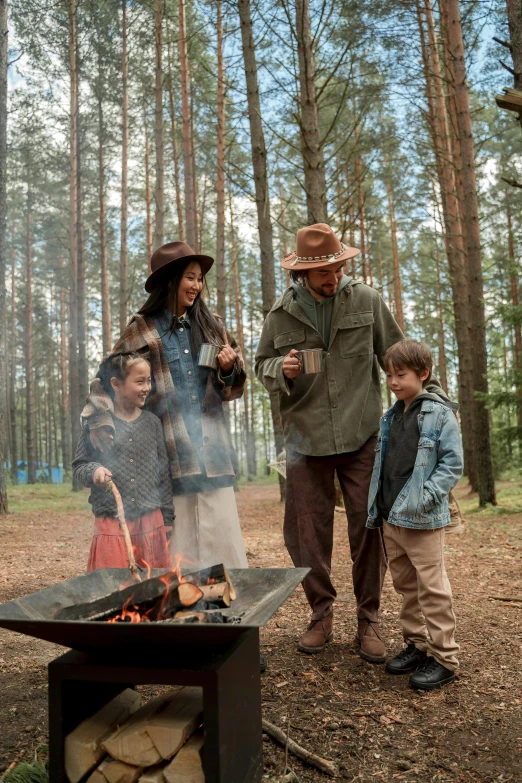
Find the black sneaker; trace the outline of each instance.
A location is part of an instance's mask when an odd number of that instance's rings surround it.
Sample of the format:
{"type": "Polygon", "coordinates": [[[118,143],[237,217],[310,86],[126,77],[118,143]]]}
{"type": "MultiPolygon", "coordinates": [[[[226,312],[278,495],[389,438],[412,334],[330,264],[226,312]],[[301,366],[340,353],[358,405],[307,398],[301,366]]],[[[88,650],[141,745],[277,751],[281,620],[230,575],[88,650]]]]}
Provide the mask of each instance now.
{"type": "Polygon", "coordinates": [[[402,650],[397,656],[387,661],[385,669],[389,674],[400,675],[409,674],[416,671],[419,667],[423,665],[426,659],[426,652],[418,649],[413,643],[409,643],[407,647],[402,650]]]}
{"type": "Polygon", "coordinates": [[[260,656],[260,673],[264,673],[266,671],[267,667],[267,663],[265,658],[261,655],[260,656]]]}
{"type": "Polygon", "coordinates": [[[416,689],[426,690],[430,690],[441,687],[454,681],[455,679],[455,673],[437,662],[431,655],[425,659],[425,663],[414,673],[410,677],[409,681],[411,686],[416,689]]]}

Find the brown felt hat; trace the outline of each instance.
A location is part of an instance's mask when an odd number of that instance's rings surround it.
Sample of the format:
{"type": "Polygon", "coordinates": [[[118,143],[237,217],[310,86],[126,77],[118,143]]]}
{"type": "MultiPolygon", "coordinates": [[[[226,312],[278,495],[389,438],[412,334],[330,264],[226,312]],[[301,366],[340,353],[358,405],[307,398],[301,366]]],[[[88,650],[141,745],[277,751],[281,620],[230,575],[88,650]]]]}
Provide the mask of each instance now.
{"type": "Polygon", "coordinates": [[[214,263],[214,259],[205,255],[196,254],[186,242],[178,240],[162,245],[151,255],[150,264],[151,273],[145,284],[145,289],[149,294],[154,289],[159,280],[168,275],[169,271],[172,271],[175,264],[185,263],[189,261],[195,261],[199,263],[205,276],[214,263]]]}
{"type": "Polygon", "coordinates": [[[339,240],[331,227],[323,223],[319,223],[300,229],[297,233],[296,250],[286,255],[281,262],[281,266],[286,269],[296,271],[325,267],[340,263],[354,257],[360,253],[359,249],[346,246],[339,240]]]}

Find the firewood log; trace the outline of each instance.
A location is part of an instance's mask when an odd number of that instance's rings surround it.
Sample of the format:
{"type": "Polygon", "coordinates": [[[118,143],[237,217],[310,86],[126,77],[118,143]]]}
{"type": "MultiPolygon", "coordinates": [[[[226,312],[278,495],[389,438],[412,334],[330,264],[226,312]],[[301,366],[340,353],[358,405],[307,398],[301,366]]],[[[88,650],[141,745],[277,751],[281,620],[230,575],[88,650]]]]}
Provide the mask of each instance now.
{"type": "Polygon", "coordinates": [[[172,693],[160,696],[148,702],[130,717],[128,721],[103,741],[103,747],[107,753],[115,759],[138,766],[146,767],[154,765],[161,761],[161,757],[146,730],[147,724],[167,706],[176,694],[172,693]]]}
{"type": "Polygon", "coordinates": [[[139,783],[166,783],[163,773],[166,763],[164,762],[160,764],[151,767],[144,771],[138,782],[139,783]]]}
{"type": "Polygon", "coordinates": [[[205,776],[203,770],[202,757],[201,752],[204,740],[202,731],[190,737],[192,738],[180,749],[172,761],[167,765],[163,771],[164,778],[169,783],[205,783],[205,776]]]}
{"type": "Polygon", "coordinates": [[[168,696],[158,698],[163,699],[158,708],[154,707],[147,712],[148,704],[124,726],[104,743],[106,751],[114,758],[136,766],[147,767],[172,757],[202,723],[202,688],[188,687],[168,696]]]}
{"type": "Polygon", "coordinates": [[[203,598],[203,592],[201,588],[188,582],[181,582],[177,589],[179,600],[184,607],[189,607],[196,603],[203,598]]]}
{"type": "Polygon", "coordinates": [[[201,586],[200,588],[203,594],[203,598],[208,601],[220,603],[229,608],[231,604],[230,589],[230,583],[224,582],[207,585],[201,586]]]}
{"type": "Polygon", "coordinates": [[[88,772],[94,769],[104,756],[105,752],[101,743],[122,723],[141,706],[141,696],[132,689],[126,689],[93,715],[84,721],[65,738],[65,768],[67,776],[71,783],[77,783],[88,772]]]}
{"type": "Polygon", "coordinates": [[[106,779],[103,773],[105,766],[113,759],[105,758],[87,779],[86,783],[107,783],[106,779]]]}
{"type": "Polygon", "coordinates": [[[109,783],[135,783],[140,777],[143,772],[143,767],[138,767],[116,760],[111,759],[103,768],[103,775],[109,783]]]}

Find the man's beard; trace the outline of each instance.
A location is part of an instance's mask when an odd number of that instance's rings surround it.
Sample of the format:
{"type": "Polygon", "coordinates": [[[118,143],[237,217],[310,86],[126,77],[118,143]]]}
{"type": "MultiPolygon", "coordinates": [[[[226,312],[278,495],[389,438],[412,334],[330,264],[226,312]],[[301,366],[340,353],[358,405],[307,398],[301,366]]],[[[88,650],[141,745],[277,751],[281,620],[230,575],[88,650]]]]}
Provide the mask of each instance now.
{"type": "Polygon", "coordinates": [[[307,287],[314,292],[319,295],[326,298],[331,298],[335,296],[337,292],[339,287],[339,283],[332,289],[325,291],[323,290],[323,286],[317,287],[312,286],[309,280],[307,280],[307,287]]]}

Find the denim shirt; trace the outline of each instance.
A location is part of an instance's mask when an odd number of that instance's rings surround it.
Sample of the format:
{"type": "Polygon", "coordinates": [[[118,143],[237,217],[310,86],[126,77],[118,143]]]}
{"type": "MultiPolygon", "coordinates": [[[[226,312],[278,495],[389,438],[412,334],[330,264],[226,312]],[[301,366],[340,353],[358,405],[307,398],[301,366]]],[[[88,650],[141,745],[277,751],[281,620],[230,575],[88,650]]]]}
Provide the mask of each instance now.
{"type": "MultiPolygon", "coordinates": [[[[425,400],[418,417],[420,434],[413,472],[397,497],[388,517],[388,522],[398,526],[422,530],[444,527],[450,523],[448,495],[461,477],[463,469],[463,458],[461,440],[457,420],[452,410],[446,406],[433,400],[425,400]]],[[[369,494],[367,527],[374,528],[382,526],[382,519],[377,506],[377,498],[381,482],[387,443],[394,410],[390,408],[380,420],[380,436],[377,446],[369,494]]]]}
{"type": "MultiPolygon", "coordinates": [[[[174,328],[169,329],[171,315],[166,309],[162,314],[154,318],[154,324],[160,336],[178,398],[184,423],[200,464],[201,475],[187,476],[180,479],[173,479],[173,491],[175,495],[190,494],[234,485],[235,477],[231,475],[212,477],[207,476],[203,459],[203,437],[201,415],[201,406],[205,396],[207,379],[211,369],[198,367],[197,358],[193,356],[190,341],[190,320],[187,314],[181,317],[174,328]]],[[[226,385],[232,385],[235,377],[235,368],[233,368],[229,376],[221,376],[226,385]]]]}

